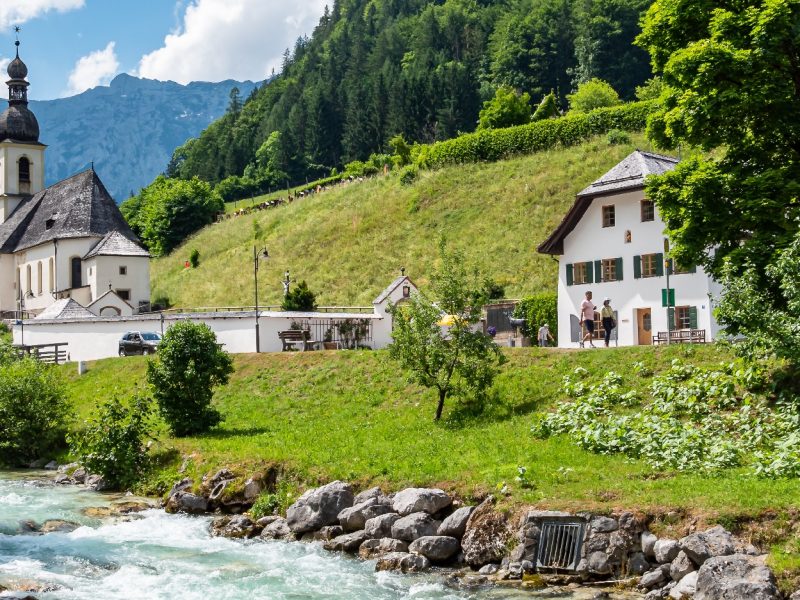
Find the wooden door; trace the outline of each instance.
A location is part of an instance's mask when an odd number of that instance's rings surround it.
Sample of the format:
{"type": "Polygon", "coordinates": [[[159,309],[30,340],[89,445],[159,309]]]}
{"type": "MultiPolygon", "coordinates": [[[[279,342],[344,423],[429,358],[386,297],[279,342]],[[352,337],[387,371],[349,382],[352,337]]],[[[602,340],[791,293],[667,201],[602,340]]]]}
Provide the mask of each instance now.
{"type": "Polygon", "coordinates": [[[650,308],[643,308],[641,309],[637,309],[637,319],[638,341],[639,345],[652,345],[652,317],[650,308]]]}

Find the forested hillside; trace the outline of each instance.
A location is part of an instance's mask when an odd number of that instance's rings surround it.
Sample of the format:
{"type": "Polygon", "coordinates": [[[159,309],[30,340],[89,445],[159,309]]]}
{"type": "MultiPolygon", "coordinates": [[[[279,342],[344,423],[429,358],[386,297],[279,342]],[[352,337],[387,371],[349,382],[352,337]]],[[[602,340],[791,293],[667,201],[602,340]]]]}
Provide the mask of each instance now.
{"type": "Polygon", "coordinates": [[[535,103],[553,89],[562,108],[566,105],[566,95],[579,83],[596,77],[607,81],[626,100],[650,75],[649,56],[632,43],[639,31],[638,21],[651,0],[334,0],[310,38],[299,39],[293,49],[287,50],[280,75],[241,105],[234,103],[228,113],[200,135],[177,149],[167,170],[168,176],[188,179],[195,176],[214,184],[230,176],[263,177],[266,169],[274,186],[295,183],[329,174],[331,169],[385,150],[389,139],[400,133],[408,142],[433,142],[474,130],[482,104],[504,85],[529,94],[535,103]]]}

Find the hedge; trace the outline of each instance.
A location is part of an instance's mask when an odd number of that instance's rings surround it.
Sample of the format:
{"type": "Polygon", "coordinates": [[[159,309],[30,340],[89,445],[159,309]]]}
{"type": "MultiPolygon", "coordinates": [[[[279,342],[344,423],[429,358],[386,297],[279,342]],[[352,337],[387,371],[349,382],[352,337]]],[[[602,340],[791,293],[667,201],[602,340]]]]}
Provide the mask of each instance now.
{"type": "Polygon", "coordinates": [[[525,298],[520,301],[515,308],[514,315],[517,318],[525,318],[526,322],[522,333],[532,338],[536,338],[540,327],[546,322],[549,326],[550,332],[555,340],[558,340],[557,295],[555,292],[542,292],[525,298]]]}
{"type": "Polygon", "coordinates": [[[433,169],[455,164],[500,160],[516,155],[527,154],[550,149],[558,145],[565,146],[575,145],[595,135],[602,134],[614,129],[626,131],[639,131],[645,128],[647,117],[657,106],[657,101],[646,101],[599,109],[587,113],[571,114],[560,118],[534,122],[529,124],[501,129],[480,131],[444,141],[415,148],[416,162],[419,167],[433,169]]]}

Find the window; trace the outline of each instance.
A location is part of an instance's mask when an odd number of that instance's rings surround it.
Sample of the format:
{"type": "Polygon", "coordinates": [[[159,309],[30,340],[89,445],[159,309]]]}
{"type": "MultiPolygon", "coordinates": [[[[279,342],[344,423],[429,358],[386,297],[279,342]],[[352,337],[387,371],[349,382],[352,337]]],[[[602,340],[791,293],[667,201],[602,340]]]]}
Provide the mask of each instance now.
{"type": "Polygon", "coordinates": [[[680,306],[671,309],[673,325],[675,329],[697,329],[698,327],[697,308],[693,306],[680,306]]]}
{"type": "Polygon", "coordinates": [[[51,218],[49,219],[47,219],[45,223],[46,229],[46,230],[50,230],[54,226],[55,220],[56,219],[51,218]]]}
{"type": "Polygon", "coordinates": [[[37,295],[42,295],[43,291],[43,266],[41,260],[37,264],[37,295]]]}
{"type": "Polygon", "coordinates": [[[20,158],[18,163],[19,171],[19,184],[30,183],[30,163],[27,157],[20,158]]]}
{"type": "Polygon", "coordinates": [[[71,263],[71,287],[73,289],[82,287],[81,257],[73,257],[70,259],[71,263]]]}
{"type": "Polygon", "coordinates": [[[602,281],[604,282],[617,281],[616,263],[616,259],[604,259],[601,261],[601,265],[602,281]]]}
{"type": "Polygon", "coordinates": [[[602,227],[615,227],[615,205],[602,206],[602,227]]]}
{"type": "Polygon", "coordinates": [[[641,209],[641,222],[649,222],[654,221],[655,217],[655,211],[654,202],[649,200],[643,200],[640,205],[641,209]]]}
{"type": "Polygon", "coordinates": [[[126,301],[130,301],[130,290],[124,290],[119,289],[115,290],[116,294],[122,299],[126,301]]]}
{"type": "Polygon", "coordinates": [[[31,266],[29,263],[26,267],[26,292],[32,295],[32,271],[31,266]]]}
{"type": "Polygon", "coordinates": [[[658,269],[660,261],[660,254],[647,254],[641,256],[641,277],[654,277],[658,275],[658,269]]]}
{"type": "Polygon", "coordinates": [[[587,278],[587,263],[576,263],[574,266],[574,284],[583,284],[588,283],[587,278]]]}
{"type": "Polygon", "coordinates": [[[127,275],[127,266],[119,266],[119,275],[123,275],[121,276],[127,275]]]}
{"type": "Polygon", "coordinates": [[[49,259],[48,270],[48,275],[49,279],[48,282],[49,286],[48,291],[52,293],[55,289],[54,280],[55,276],[54,265],[54,260],[52,257],[49,259]]]}

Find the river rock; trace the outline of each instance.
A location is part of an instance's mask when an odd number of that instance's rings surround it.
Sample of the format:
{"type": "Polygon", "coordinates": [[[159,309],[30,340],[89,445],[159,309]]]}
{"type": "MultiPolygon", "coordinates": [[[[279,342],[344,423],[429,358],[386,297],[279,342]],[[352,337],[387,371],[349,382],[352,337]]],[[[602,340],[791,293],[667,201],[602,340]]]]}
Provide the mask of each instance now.
{"type": "Polygon", "coordinates": [[[165,508],[166,512],[171,513],[177,513],[200,514],[207,512],[208,506],[208,500],[202,496],[199,496],[189,492],[179,491],[168,498],[165,508]]]}
{"type": "Polygon", "coordinates": [[[702,565],[705,561],[712,557],[731,555],[735,553],[735,541],[732,535],[722,527],[718,525],[704,532],[696,533],[687,536],[681,539],[679,543],[683,552],[698,566],[702,565]]]}
{"type": "Polygon", "coordinates": [[[40,529],[41,533],[52,533],[54,532],[65,533],[73,531],[80,527],[80,524],[69,521],[55,519],[51,520],[48,520],[43,523],[40,529]]]}
{"type": "Polygon", "coordinates": [[[44,469],[47,470],[57,470],[58,468],[58,463],[55,461],[51,461],[44,465],[44,469]]]}
{"type": "Polygon", "coordinates": [[[382,503],[376,498],[371,498],[363,502],[341,511],[338,516],[339,524],[348,532],[364,529],[366,521],[375,517],[392,512],[392,507],[387,504],[382,503]]]}
{"type": "Polygon", "coordinates": [[[495,563],[490,563],[485,565],[478,570],[478,573],[484,575],[492,575],[496,573],[500,570],[500,565],[495,563]]]}
{"type": "Polygon", "coordinates": [[[386,537],[381,539],[368,539],[363,542],[359,549],[359,556],[364,559],[374,559],[392,553],[407,553],[409,549],[408,544],[404,541],[386,537]]]}
{"type": "Polygon", "coordinates": [[[654,556],[657,562],[661,564],[668,563],[675,559],[680,551],[679,543],[675,540],[669,539],[659,539],[654,545],[654,556]]]}
{"type": "Polygon", "coordinates": [[[319,529],[323,526],[338,524],[338,516],[344,509],[352,506],[354,498],[351,485],[340,481],[335,481],[324,486],[306,491],[297,501],[288,508],[286,518],[289,528],[296,533],[302,533],[319,529]]]}
{"type": "Polygon", "coordinates": [[[504,516],[494,511],[494,498],[490,496],[474,510],[468,520],[462,542],[465,561],[474,568],[478,568],[486,564],[500,562],[505,554],[511,535],[507,522],[504,516]]]}
{"type": "Polygon", "coordinates": [[[193,485],[193,480],[189,478],[184,478],[174,484],[173,485],[168,495],[168,498],[177,492],[182,491],[187,491],[191,489],[193,485]]]}
{"type": "Polygon", "coordinates": [[[32,520],[27,519],[25,520],[19,520],[18,525],[17,532],[22,534],[31,533],[36,533],[39,531],[39,527],[36,522],[32,520]]]}
{"type": "Polygon", "coordinates": [[[427,558],[421,555],[409,553],[394,552],[379,558],[376,565],[376,571],[387,571],[385,570],[399,571],[403,573],[414,573],[424,571],[430,568],[431,564],[427,558]]]}
{"type": "Polygon", "coordinates": [[[698,574],[697,570],[692,572],[681,578],[675,587],[670,590],[669,597],[674,600],[685,600],[693,597],[695,593],[698,574]]]}
{"type": "Polygon", "coordinates": [[[72,473],[71,477],[76,483],[83,484],[87,477],[87,471],[83,468],[78,468],[72,473]]]}
{"type": "Polygon", "coordinates": [[[684,551],[680,551],[676,557],[672,562],[670,566],[670,576],[673,581],[679,582],[687,575],[696,570],[694,564],[684,551]]]}
{"type": "Polygon", "coordinates": [[[288,525],[286,519],[279,517],[263,529],[260,535],[261,539],[291,540],[295,537],[292,531],[288,525]]]}
{"type": "Polygon", "coordinates": [[[332,525],[323,527],[319,530],[313,533],[312,539],[316,541],[326,541],[331,540],[345,533],[344,529],[338,525],[332,525]]]}
{"type": "Polygon", "coordinates": [[[443,520],[436,535],[454,537],[460,539],[464,534],[468,520],[475,508],[472,506],[465,506],[457,509],[449,516],[443,520]]]}
{"type": "Polygon", "coordinates": [[[607,575],[611,574],[612,570],[609,560],[609,556],[604,552],[598,552],[592,552],[588,557],[588,568],[590,573],[600,575],[607,575]]]}
{"type": "Polygon", "coordinates": [[[67,484],[71,483],[71,479],[67,474],[63,473],[59,473],[55,476],[54,480],[54,484],[67,484]]]}
{"type": "Polygon", "coordinates": [[[344,534],[336,537],[328,541],[324,544],[324,549],[331,551],[356,552],[362,544],[368,537],[365,531],[361,530],[356,532],[344,534]]]}
{"type": "Polygon", "coordinates": [[[452,504],[452,499],[443,491],[439,489],[427,488],[407,488],[396,494],[393,500],[393,509],[402,516],[406,516],[418,512],[425,512],[432,515],[449,506],[452,504]]]}
{"type": "Polygon", "coordinates": [[[107,490],[109,487],[101,475],[93,474],[88,476],[85,480],[85,485],[92,490],[98,492],[107,490]]]}
{"type": "Polygon", "coordinates": [[[643,588],[650,589],[664,585],[667,581],[669,577],[669,564],[665,565],[661,565],[644,574],[641,578],[639,584],[643,588]]]}
{"type": "Polygon", "coordinates": [[[590,528],[592,532],[599,533],[610,533],[617,530],[619,527],[618,521],[612,518],[604,516],[599,516],[592,519],[590,523],[590,528]]]}
{"type": "Polygon", "coordinates": [[[731,600],[736,599],[759,600],[779,600],[781,596],[772,573],[760,559],[745,555],[728,555],[709,558],[698,571],[695,600],[731,600]]]}
{"type": "Polygon", "coordinates": [[[282,517],[275,515],[268,515],[258,519],[256,522],[256,526],[263,530],[263,529],[271,524],[276,521],[282,518],[282,517]]]}
{"type": "Polygon", "coordinates": [[[213,476],[204,475],[201,481],[201,489],[204,495],[210,495],[213,490],[221,483],[235,479],[234,473],[226,468],[218,470],[213,476]]]}
{"type": "Polygon", "coordinates": [[[364,527],[365,530],[371,538],[385,538],[392,537],[392,527],[395,522],[401,518],[397,513],[388,513],[366,520],[364,527]]]}
{"type": "Polygon", "coordinates": [[[391,527],[391,537],[409,542],[411,542],[423,536],[431,536],[436,535],[440,522],[433,519],[431,515],[426,512],[417,512],[400,518],[393,523],[391,527]]]}
{"type": "Polygon", "coordinates": [[[658,539],[655,535],[648,531],[642,532],[641,541],[641,549],[645,556],[649,559],[655,559],[654,547],[657,540],[658,539]]]}
{"type": "Polygon", "coordinates": [[[641,575],[645,573],[650,569],[650,565],[643,552],[635,552],[629,556],[627,563],[627,573],[630,575],[641,575]]]}
{"type": "Polygon", "coordinates": [[[460,544],[457,538],[449,536],[437,536],[423,536],[413,541],[408,548],[410,552],[422,555],[434,562],[440,562],[448,560],[457,554],[460,550],[460,544]]]}
{"type": "Polygon", "coordinates": [[[383,493],[379,487],[374,487],[363,491],[356,495],[354,499],[354,506],[365,502],[373,498],[379,501],[379,503],[391,505],[391,500],[385,495],[383,493]]]}
{"type": "Polygon", "coordinates": [[[256,524],[246,515],[237,515],[229,518],[224,517],[216,519],[212,524],[212,533],[218,536],[237,539],[254,537],[259,530],[256,524]]]}
{"type": "Polygon", "coordinates": [[[263,483],[261,479],[254,479],[252,477],[245,481],[243,492],[243,497],[246,502],[250,503],[256,500],[263,490],[263,483]]]}

